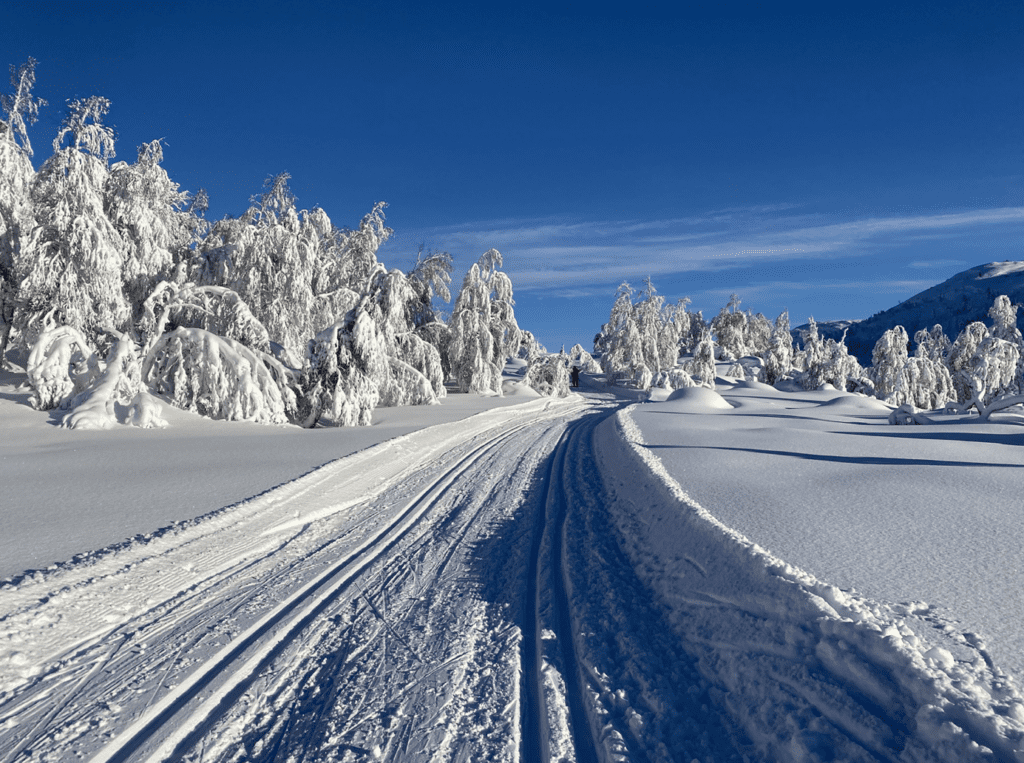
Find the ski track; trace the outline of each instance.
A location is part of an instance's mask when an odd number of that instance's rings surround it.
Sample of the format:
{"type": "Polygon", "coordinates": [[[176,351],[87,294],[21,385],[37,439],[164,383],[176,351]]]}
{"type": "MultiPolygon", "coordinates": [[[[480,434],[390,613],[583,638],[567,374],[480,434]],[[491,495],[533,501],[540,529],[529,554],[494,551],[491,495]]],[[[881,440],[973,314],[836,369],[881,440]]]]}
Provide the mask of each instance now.
{"type": "Polygon", "coordinates": [[[1024,707],[978,646],[972,673],[926,673],[935,661],[913,654],[914,639],[904,620],[887,620],[884,606],[858,600],[774,559],[697,507],[638,444],[640,435],[620,403],[579,399],[538,401],[419,431],[347,457],[239,505],[17,579],[0,589],[0,763],[23,761],[513,761],[570,763],[843,760],[891,761],[1018,760],[1024,707]]]}

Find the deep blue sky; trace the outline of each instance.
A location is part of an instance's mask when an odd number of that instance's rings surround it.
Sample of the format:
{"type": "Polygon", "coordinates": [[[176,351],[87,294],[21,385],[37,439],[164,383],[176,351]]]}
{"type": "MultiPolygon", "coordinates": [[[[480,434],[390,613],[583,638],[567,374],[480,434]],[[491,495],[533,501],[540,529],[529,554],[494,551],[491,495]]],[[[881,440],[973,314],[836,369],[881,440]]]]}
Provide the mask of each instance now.
{"type": "Polygon", "coordinates": [[[186,190],[208,189],[212,218],[241,213],[267,176],[288,171],[301,208],[323,207],[337,226],[354,226],[377,200],[385,200],[395,236],[378,254],[387,265],[408,269],[420,243],[456,256],[456,282],[485,249],[498,247],[515,286],[519,321],[552,349],[590,340],[607,317],[617,285],[625,279],[638,287],[647,274],[668,299],[686,296],[710,318],[735,290],[746,307],[770,316],[788,307],[795,326],[812,314],[819,320],[868,317],[972,265],[1024,256],[1024,3],[662,3],[493,4],[190,2],[133,3],[9,1],[3,11],[2,64],[38,59],[36,94],[50,101],[30,131],[38,163],[47,157],[67,99],[98,94],[110,98],[119,158],[134,160],[137,144],[164,137],[166,170],[186,190]]]}

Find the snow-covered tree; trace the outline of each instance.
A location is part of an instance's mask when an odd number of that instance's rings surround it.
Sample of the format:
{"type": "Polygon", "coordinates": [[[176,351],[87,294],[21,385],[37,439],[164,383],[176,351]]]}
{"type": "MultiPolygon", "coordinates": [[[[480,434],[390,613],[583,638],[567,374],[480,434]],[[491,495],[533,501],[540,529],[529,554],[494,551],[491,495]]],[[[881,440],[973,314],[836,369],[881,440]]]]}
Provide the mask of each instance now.
{"type": "Polygon", "coordinates": [[[505,360],[519,347],[520,331],[514,316],[511,279],[498,269],[502,264],[501,254],[492,248],[471,267],[464,280],[462,288],[455,302],[449,324],[450,334],[448,356],[452,377],[462,392],[501,394],[501,373],[505,360]]]}
{"type": "Polygon", "coordinates": [[[23,153],[30,157],[34,154],[27,132],[27,125],[37,122],[39,109],[47,104],[46,100],[32,95],[32,89],[35,84],[35,68],[38,62],[30,56],[25,63],[18,67],[10,64],[10,82],[14,92],[7,94],[0,94],[0,106],[7,117],[0,134],[0,140],[17,144],[23,153]]]}
{"type": "Polygon", "coordinates": [[[915,333],[914,340],[916,344],[915,357],[926,358],[932,361],[945,364],[947,360],[952,344],[945,334],[941,325],[936,324],[930,329],[922,329],[915,333]]]}
{"type": "Polygon", "coordinates": [[[715,381],[716,375],[714,349],[715,349],[710,330],[706,329],[696,347],[693,359],[690,365],[690,374],[701,381],[701,385],[715,390],[715,381]]]}
{"type": "Polygon", "coordinates": [[[19,269],[23,249],[34,225],[30,197],[30,189],[34,174],[30,158],[33,153],[26,126],[37,121],[39,108],[47,104],[45,100],[33,96],[31,91],[35,81],[35,60],[31,58],[19,68],[10,67],[13,93],[0,95],[0,103],[7,120],[0,120],[0,369],[4,366],[22,274],[19,269]]]}
{"type": "Polygon", "coordinates": [[[747,316],[738,310],[741,302],[737,294],[732,294],[728,303],[713,320],[711,324],[711,330],[723,355],[727,354],[730,359],[738,358],[748,354],[746,342],[747,324],[747,316]]]}
{"type": "Polygon", "coordinates": [[[568,351],[568,362],[569,366],[577,366],[583,373],[594,374],[598,374],[602,372],[601,367],[593,357],[581,345],[577,343],[568,351]]]}
{"type": "Polygon", "coordinates": [[[908,349],[909,338],[905,329],[901,326],[897,326],[892,329],[887,330],[877,342],[873,350],[871,374],[875,387],[875,393],[878,398],[897,405],[907,401],[895,402],[899,376],[908,359],[908,349]]]}
{"type": "Polygon", "coordinates": [[[131,310],[123,290],[121,275],[125,260],[125,242],[104,213],[103,194],[108,174],[108,161],[114,154],[114,132],[101,122],[109,107],[109,101],[99,96],[69,102],[69,111],[53,144],[54,154],[42,165],[32,189],[37,225],[29,239],[21,266],[24,276],[21,284],[16,325],[22,332],[22,342],[31,342],[41,329],[44,316],[52,315],[57,323],[77,328],[92,342],[104,332],[128,329],[131,310]],[[69,145],[63,146],[65,137],[70,137],[69,145]]]}
{"type": "Polygon", "coordinates": [[[861,378],[864,372],[854,356],[850,355],[846,346],[845,333],[839,342],[829,338],[821,345],[820,351],[809,357],[815,358],[802,376],[802,383],[805,389],[817,389],[823,384],[829,384],[841,391],[848,391],[849,380],[861,378]]]}
{"type": "Polygon", "coordinates": [[[123,288],[135,318],[139,317],[143,303],[159,282],[175,280],[176,267],[185,261],[194,236],[201,228],[188,204],[188,194],[179,190],[178,184],[173,182],[162,167],[163,153],[161,142],[156,140],[139,147],[137,161],[132,164],[120,162],[111,167],[104,189],[104,211],[125,242],[124,266],[122,272],[123,288]]]}
{"type": "Polygon", "coordinates": [[[252,349],[236,341],[199,328],[179,327],[160,336],[143,361],[142,382],[156,393],[169,395],[174,406],[212,418],[268,424],[283,424],[296,414],[296,401],[288,370],[272,356],[252,349]]]}
{"type": "Polygon", "coordinates": [[[269,353],[271,348],[267,330],[253,314],[243,299],[234,291],[222,286],[198,286],[191,283],[181,284],[161,282],[142,305],[142,315],[137,325],[143,342],[143,355],[148,354],[149,350],[167,330],[178,327],[199,328],[238,342],[258,352],[269,353]]]}
{"type": "Polygon", "coordinates": [[[339,322],[319,333],[310,343],[307,352],[308,362],[303,374],[299,402],[299,418],[303,426],[314,427],[324,416],[337,426],[370,425],[372,414],[380,399],[380,386],[389,374],[389,362],[380,331],[367,311],[354,308],[339,322]]]}
{"type": "Polygon", "coordinates": [[[974,322],[965,327],[953,344],[949,357],[949,366],[959,405],[950,408],[965,412],[974,406],[986,419],[994,410],[1024,401],[1018,390],[1020,382],[1018,369],[1021,358],[1019,346],[1014,342],[994,336],[982,322],[974,322]]]}
{"type": "Polygon", "coordinates": [[[53,324],[52,318],[46,320],[29,354],[26,369],[28,380],[32,390],[31,403],[36,409],[47,410],[67,406],[74,397],[86,389],[100,372],[99,362],[88,339],[77,329],[70,326],[53,324]]]}
{"type": "Polygon", "coordinates": [[[622,381],[632,381],[641,389],[648,387],[653,377],[653,373],[645,361],[643,337],[637,324],[636,311],[633,301],[633,289],[625,282],[619,286],[609,319],[603,331],[605,336],[604,349],[601,359],[601,365],[609,383],[613,384],[622,381]]]}
{"type": "Polygon", "coordinates": [[[409,284],[414,297],[410,303],[410,318],[415,329],[443,320],[440,313],[434,303],[436,297],[447,303],[451,301],[450,285],[453,262],[451,255],[446,252],[431,252],[424,254],[422,246],[417,257],[417,263],[408,276],[409,284]]]}
{"type": "Polygon", "coordinates": [[[62,427],[74,429],[109,429],[117,423],[115,403],[127,405],[138,403],[140,392],[140,365],[133,343],[127,334],[120,333],[109,354],[103,369],[88,387],[72,399],[68,405],[72,410],[62,418],[62,427]]]}
{"type": "Polygon", "coordinates": [[[528,365],[525,377],[525,383],[543,396],[566,397],[570,392],[570,377],[565,355],[561,354],[536,355],[528,365]]]}
{"type": "Polygon", "coordinates": [[[767,349],[762,356],[764,361],[762,382],[773,385],[786,376],[793,367],[793,345],[788,311],[784,311],[776,318],[767,349]]]}

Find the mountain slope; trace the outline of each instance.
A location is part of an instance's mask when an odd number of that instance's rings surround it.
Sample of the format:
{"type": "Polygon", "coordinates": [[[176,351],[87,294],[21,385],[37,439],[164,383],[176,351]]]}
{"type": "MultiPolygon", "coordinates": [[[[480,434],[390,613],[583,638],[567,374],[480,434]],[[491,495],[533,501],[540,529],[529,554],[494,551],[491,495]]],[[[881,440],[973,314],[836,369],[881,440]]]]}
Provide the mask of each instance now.
{"type": "Polygon", "coordinates": [[[862,364],[869,364],[874,345],[883,332],[901,324],[912,338],[918,330],[940,324],[952,341],[968,323],[980,320],[990,324],[987,313],[996,297],[1006,294],[1014,304],[1024,302],[1024,261],[1008,261],[981,265],[962,272],[941,283],[922,292],[891,308],[850,325],[846,343],[851,353],[857,356],[862,364]]]}

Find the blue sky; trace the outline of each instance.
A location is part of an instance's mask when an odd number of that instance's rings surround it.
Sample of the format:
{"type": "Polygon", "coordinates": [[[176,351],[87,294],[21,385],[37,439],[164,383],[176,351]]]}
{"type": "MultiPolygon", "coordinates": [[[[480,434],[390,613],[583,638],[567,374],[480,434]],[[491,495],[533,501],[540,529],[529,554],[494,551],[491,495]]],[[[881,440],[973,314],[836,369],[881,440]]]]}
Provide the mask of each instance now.
{"type": "Polygon", "coordinates": [[[182,189],[209,191],[212,218],[241,213],[267,176],[288,171],[300,207],[322,206],[337,225],[355,226],[376,200],[385,200],[394,237],[379,253],[385,264],[408,269],[420,244],[454,254],[457,280],[487,248],[499,248],[514,283],[519,321],[552,349],[593,340],[623,279],[638,287],[648,274],[666,299],[688,296],[710,318],[735,290],[746,307],[773,317],[787,307],[794,322],[867,317],[969,267],[994,260],[1024,259],[1024,3],[597,3],[555,4],[418,3],[14,2],[5,5],[2,49],[10,65],[37,58],[37,93],[50,102],[30,131],[38,162],[46,158],[68,98],[102,95],[110,99],[119,157],[131,161],[140,142],[165,138],[165,167],[182,189]]]}

